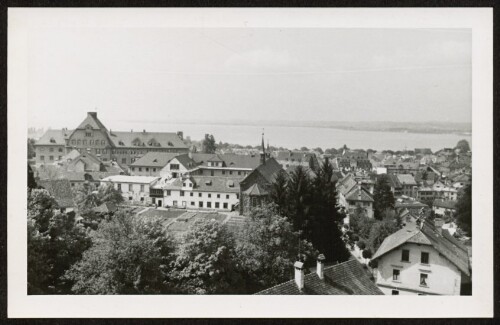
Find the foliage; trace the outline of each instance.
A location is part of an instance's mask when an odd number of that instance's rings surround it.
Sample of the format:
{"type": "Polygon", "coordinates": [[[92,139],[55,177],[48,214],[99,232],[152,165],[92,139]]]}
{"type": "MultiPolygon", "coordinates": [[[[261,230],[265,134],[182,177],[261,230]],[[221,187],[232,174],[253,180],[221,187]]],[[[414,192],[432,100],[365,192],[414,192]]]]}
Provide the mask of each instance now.
{"type": "Polygon", "coordinates": [[[291,223],[278,213],[276,205],[272,204],[252,210],[249,220],[237,235],[236,257],[243,271],[246,289],[247,293],[253,293],[289,280],[293,277],[293,265],[300,253],[301,260],[307,264],[312,264],[317,254],[311,243],[301,238],[298,232],[294,231],[291,223]]]}
{"type": "Polygon", "coordinates": [[[99,206],[104,203],[111,203],[118,204],[123,202],[123,198],[119,191],[115,189],[113,184],[107,184],[100,187],[96,189],[95,186],[87,182],[75,189],[75,200],[77,204],[79,211],[83,214],[87,214],[94,208],[99,206]]]}
{"type": "Polygon", "coordinates": [[[456,149],[460,149],[460,152],[465,153],[469,151],[470,151],[470,146],[467,140],[463,139],[459,141],[458,142],[455,148],[456,149]]]}
{"type": "Polygon", "coordinates": [[[370,250],[377,251],[384,239],[393,233],[399,230],[395,221],[389,218],[374,223],[371,229],[369,239],[368,239],[370,250]]]}
{"type": "Polygon", "coordinates": [[[211,154],[215,153],[215,152],[217,148],[214,136],[213,135],[205,134],[205,137],[202,143],[203,154],[204,153],[211,153],[211,154]]]}
{"type": "Polygon", "coordinates": [[[357,247],[358,245],[359,249],[363,250],[367,247],[366,246],[365,242],[360,240],[360,241],[357,242],[357,247]]]}
{"type": "Polygon", "coordinates": [[[373,198],[375,203],[373,204],[375,216],[376,219],[381,220],[382,218],[382,214],[385,210],[390,209],[394,209],[395,200],[390,188],[388,181],[387,175],[384,174],[379,176],[375,185],[373,198]]]}
{"type": "Polygon", "coordinates": [[[127,211],[118,211],[112,219],[104,221],[100,224],[98,230],[92,233],[92,247],[85,252],[82,259],[71,267],[65,277],[73,281],[72,292],[79,294],[159,294],[172,292],[168,275],[174,247],[172,239],[166,232],[159,218],[146,220],[134,219],[134,215],[127,211]]]}
{"type": "Polygon", "coordinates": [[[34,189],[28,192],[28,217],[27,221],[28,239],[28,294],[67,294],[72,284],[62,277],[68,268],[81,258],[82,254],[90,245],[90,240],[82,226],[75,224],[75,214],[71,212],[66,214],[56,212],[58,207],[54,199],[45,189],[34,189]]]}
{"type": "Polygon", "coordinates": [[[311,186],[309,177],[304,167],[299,164],[293,171],[288,182],[288,196],[289,200],[288,209],[288,215],[294,227],[295,232],[300,230],[307,234],[310,232],[306,218],[308,214],[311,191],[311,186]]]}
{"type": "Polygon", "coordinates": [[[321,147],[316,147],[318,148],[314,148],[313,150],[320,153],[321,154],[323,154],[324,153],[321,147]]]}
{"type": "Polygon", "coordinates": [[[278,211],[281,215],[285,215],[287,211],[288,197],[289,193],[288,192],[288,180],[286,172],[279,172],[276,177],[271,187],[270,193],[271,199],[277,206],[278,211]]]}
{"type": "Polygon", "coordinates": [[[373,254],[372,253],[370,249],[365,249],[367,250],[363,250],[362,255],[362,257],[366,259],[371,258],[373,254]]]}
{"type": "Polygon", "coordinates": [[[182,293],[193,294],[220,294],[241,293],[242,285],[242,278],[235,263],[234,244],[234,240],[224,225],[212,220],[198,220],[191,227],[186,236],[183,240],[184,244],[180,247],[178,255],[174,264],[171,276],[178,291],[182,293]]]}
{"type": "Polygon", "coordinates": [[[27,143],[27,158],[30,159],[34,158],[36,155],[34,145],[36,142],[34,139],[28,138],[27,143]]]}
{"type": "Polygon", "coordinates": [[[456,217],[457,225],[465,232],[470,236],[472,236],[472,189],[470,184],[465,186],[459,196],[456,206],[456,217]]]}
{"type": "Polygon", "coordinates": [[[363,214],[360,214],[354,213],[350,215],[349,220],[350,229],[355,233],[361,237],[367,239],[369,236],[372,227],[376,220],[369,218],[363,214]]]}

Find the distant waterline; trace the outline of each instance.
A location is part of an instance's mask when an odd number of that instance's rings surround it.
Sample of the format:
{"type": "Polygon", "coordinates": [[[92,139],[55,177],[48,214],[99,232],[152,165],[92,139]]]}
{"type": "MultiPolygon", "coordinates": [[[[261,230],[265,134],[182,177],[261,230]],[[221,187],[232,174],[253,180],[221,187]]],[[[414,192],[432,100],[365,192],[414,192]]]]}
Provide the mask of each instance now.
{"type": "MultiPolygon", "coordinates": [[[[283,147],[291,149],[298,149],[302,147],[314,148],[319,147],[324,148],[341,148],[344,144],[353,149],[398,150],[421,148],[429,148],[434,151],[444,148],[454,147],[460,139],[465,139],[472,145],[470,135],[450,134],[431,134],[396,132],[383,132],[348,130],[329,128],[299,127],[293,126],[265,126],[264,130],[266,141],[269,140],[269,144],[276,147],[283,147]]],[[[160,123],[141,123],[142,127],[149,131],[159,131],[170,132],[183,131],[185,137],[190,136],[192,140],[201,140],[206,133],[213,134],[217,142],[221,141],[234,144],[254,146],[260,144],[263,128],[257,126],[235,125],[160,123]]],[[[136,123],[122,122],[119,127],[123,130],[133,129],[136,123]]]]}

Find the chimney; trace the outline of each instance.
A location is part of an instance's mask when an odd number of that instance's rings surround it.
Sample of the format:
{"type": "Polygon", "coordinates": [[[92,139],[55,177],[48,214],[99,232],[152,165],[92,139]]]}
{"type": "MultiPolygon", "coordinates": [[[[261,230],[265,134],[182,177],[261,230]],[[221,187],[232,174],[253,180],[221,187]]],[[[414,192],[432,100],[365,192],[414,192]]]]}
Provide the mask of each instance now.
{"type": "Polygon", "coordinates": [[[178,131],[177,134],[180,139],[183,140],[183,132],[182,131],[178,131]]]}
{"type": "Polygon", "coordinates": [[[96,118],[97,116],[97,112],[88,112],[88,115],[93,117],[96,118]]]}
{"type": "Polygon", "coordinates": [[[325,256],[322,254],[320,254],[317,258],[317,266],[316,270],[317,274],[320,279],[324,279],[324,264],[325,256]]]}
{"type": "Polygon", "coordinates": [[[143,129],[143,133],[146,133],[146,131],[147,130],[143,129]]]}
{"type": "Polygon", "coordinates": [[[303,263],[299,261],[298,261],[294,263],[295,273],[295,282],[299,290],[302,290],[304,287],[304,272],[303,263]]]}

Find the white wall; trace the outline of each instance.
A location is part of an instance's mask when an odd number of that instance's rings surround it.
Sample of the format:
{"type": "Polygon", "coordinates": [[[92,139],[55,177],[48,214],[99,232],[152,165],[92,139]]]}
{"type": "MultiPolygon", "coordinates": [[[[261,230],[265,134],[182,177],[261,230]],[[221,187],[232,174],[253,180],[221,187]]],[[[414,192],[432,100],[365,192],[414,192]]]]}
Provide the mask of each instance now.
{"type": "Polygon", "coordinates": [[[192,191],[187,188],[184,192],[184,196],[180,195],[181,190],[170,190],[170,195],[167,195],[167,190],[164,190],[163,206],[174,206],[174,201],[176,201],[178,207],[185,207],[189,209],[209,209],[224,210],[229,211],[232,205],[236,205],[239,201],[237,197],[237,193],[208,192],[192,191]],[[203,207],[199,207],[199,203],[201,200],[203,203],[203,207]],[[207,207],[207,202],[211,202],[211,208],[207,207]],[[219,208],[216,208],[216,202],[220,203],[219,204],[219,208]],[[224,203],[227,203],[227,207],[228,208],[224,209],[224,203]],[[218,194],[220,197],[216,198],[218,194]],[[199,195],[201,192],[201,198],[199,195]],[[210,193],[210,197],[208,197],[210,193]]]}
{"type": "Polygon", "coordinates": [[[399,248],[392,251],[381,257],[378,261],[378,266],[376,270],[376,283],[383,292],[390,295],[393,289],[399,289],[400,295],[405,294],[417,295],[419,293],[428,294],[451,295],[460,295],[461,273],[458,268],[437,252],[432,246],[426,245],[419,245],[411,243],[407,243],[399,248]],[[409,249],[410,253],[410,262],[401,262],[402,249],[409,249]],[[421,252],[429,252],[429,265],[420,264],[421,252]],[[420,273],[428,273],[427,287],[420,286],[420,273]],[[393,269],[400,269],[400,282],[393,281],[393,269]]]}
{"type": "Polygon", "coordinates": [[[159,175],[162,177],[171,177],[173,173],[177,173],[177,177],[179,177],[188,171],[177,159],[178,158],[174,158],[170,161],[169,161],[167,165],[160,170],[159,175]],[[173,164],[177,164],[179,165],[179,169],[175,170],[171,170],[171,165],[173,164]]]}
{"type": "Polygon", "coordinates": [[[114,183],[114,188],[118,190],[120,184],[121,186],[121,190],[119,190],[123,197],[125,202],[140,203],[151,203],[151,199],[149,196],[149,191],[150,187],[149,183],[140,184],[136,183],[114,183]],[[143,185],[143,189],[141,192],[141,185],[143,185]],[[132,187],[129,189],[129,185],[132,187]],[[132,200],[129,199],[132,198],[132,200]]]}

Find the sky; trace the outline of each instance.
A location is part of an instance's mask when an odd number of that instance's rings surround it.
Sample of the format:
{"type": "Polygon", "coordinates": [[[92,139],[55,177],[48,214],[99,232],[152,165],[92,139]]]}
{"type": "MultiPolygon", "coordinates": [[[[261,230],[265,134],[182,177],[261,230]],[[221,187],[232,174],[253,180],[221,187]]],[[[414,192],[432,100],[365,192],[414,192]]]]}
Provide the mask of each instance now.
{"type": "Polygon", "coordinates": [[[260,28],[51,28],[38,28],[29,34],[28,80],[29,127],[73,128],[82,121],[88,111],[97,111],[101,119],[119,130],[121,122],[138,121],[170,122],[181,121],[278,120],[301,121],[385,121],[408,122],[442,121],[471,123],[471,31],[466,29],[359,29],[309,28],[296,29],[260,28]]]}

